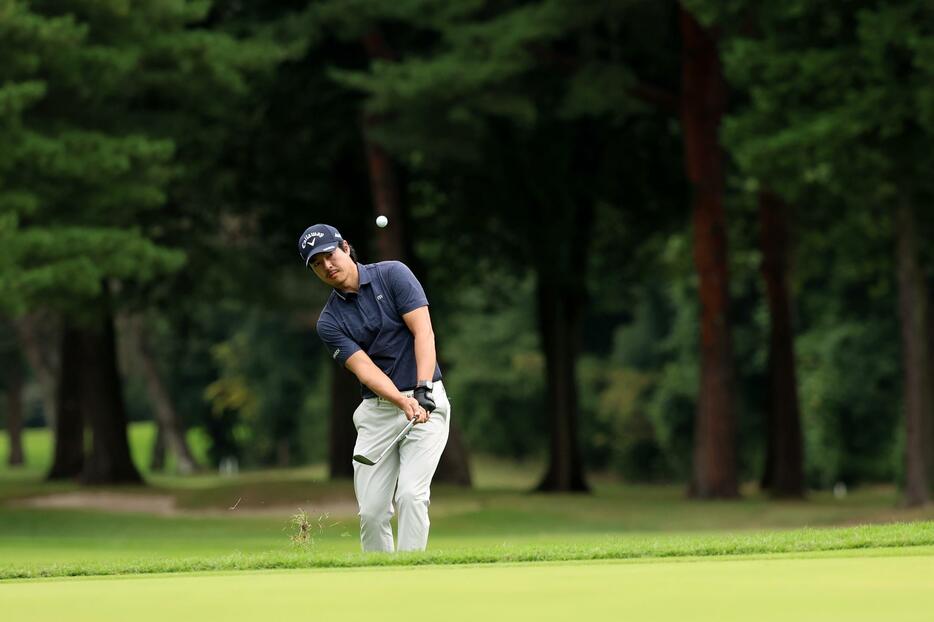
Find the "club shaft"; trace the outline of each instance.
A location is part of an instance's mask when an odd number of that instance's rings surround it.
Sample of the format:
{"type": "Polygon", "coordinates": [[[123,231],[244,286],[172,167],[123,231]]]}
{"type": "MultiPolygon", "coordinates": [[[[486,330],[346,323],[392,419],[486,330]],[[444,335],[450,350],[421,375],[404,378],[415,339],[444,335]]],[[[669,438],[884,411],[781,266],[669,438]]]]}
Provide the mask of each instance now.
{"type": "Polygon", "coordinates": [[[383,450],[375,460],[371,460],[365,456],[361,455],[355,455],[353,459],[369,466],[377,464],[385,456],[388,451],[404,438],[405,438],[415,424],[415,420],[413,417],[407,424],[387,446],[383,450]]]}
{"type": "Polygon", "coordinates": [[[375,462],[379,462],[389,450],[389,449],[393,447],[406,436],[415,424],[415,418],[412,418],[407,424],[400,432],[384,449],[375,462]]]}

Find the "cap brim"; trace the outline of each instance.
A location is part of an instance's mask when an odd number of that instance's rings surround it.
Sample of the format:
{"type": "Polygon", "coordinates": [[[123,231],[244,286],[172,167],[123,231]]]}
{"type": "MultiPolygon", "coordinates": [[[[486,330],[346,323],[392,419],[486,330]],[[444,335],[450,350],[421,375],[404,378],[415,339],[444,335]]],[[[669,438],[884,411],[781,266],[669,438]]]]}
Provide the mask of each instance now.
{"type": "Polygon", "coordinates": [[[319,248],[314,248],[312,252],[308,256],[306,259],[305,266],[307,267],[312,257],[318,254],[326,252],[330,252],[336,249],[338,245],[336,244],[329,244],[331,245],[326,245],[319,248]]]}

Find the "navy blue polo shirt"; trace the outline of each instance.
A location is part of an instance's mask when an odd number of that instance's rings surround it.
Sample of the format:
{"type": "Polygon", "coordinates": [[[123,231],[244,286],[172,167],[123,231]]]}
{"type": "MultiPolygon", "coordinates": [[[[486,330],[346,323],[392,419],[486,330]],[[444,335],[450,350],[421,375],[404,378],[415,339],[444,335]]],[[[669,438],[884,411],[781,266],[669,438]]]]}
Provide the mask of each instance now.
{"type": "MultiPolygon", "coordinates": [[[[372,264],[357,264],[359,275],[359,290],[355,293],[346,293],[333,290],[317,322],[317,333],[328,349],[331,358],[343,366],[349,357],[362,349],[392,381],[400,391],[413,389],[418,381],[413,336],[401,316],[409,312],[429,304],[421,285],[408,267],[396,260],[372,264]]],[[[376,397],[369,388],[361,384],[363,398],[376,397]]],[[[433,381],[441,380],[440,367],[436,364],[433,381]]]]}

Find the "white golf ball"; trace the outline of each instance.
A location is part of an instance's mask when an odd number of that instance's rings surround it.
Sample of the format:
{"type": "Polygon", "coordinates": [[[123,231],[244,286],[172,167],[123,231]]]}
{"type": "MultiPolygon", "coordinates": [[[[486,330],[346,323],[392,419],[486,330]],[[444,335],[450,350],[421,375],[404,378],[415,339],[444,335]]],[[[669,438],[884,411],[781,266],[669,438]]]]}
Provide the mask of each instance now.
{"type": "Polygon", "coordinates": [[[381,215],[376,218],[376,223],[378,227],[383,228],[387,226],[388,224],[388,219],[385,215],[381,215]]]}

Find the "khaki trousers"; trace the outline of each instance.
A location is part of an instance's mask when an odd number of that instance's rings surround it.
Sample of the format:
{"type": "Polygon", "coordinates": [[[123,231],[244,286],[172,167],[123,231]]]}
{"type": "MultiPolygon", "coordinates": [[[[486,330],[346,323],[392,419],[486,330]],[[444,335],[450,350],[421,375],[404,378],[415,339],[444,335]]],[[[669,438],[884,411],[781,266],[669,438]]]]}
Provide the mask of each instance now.
{"type": "MultiPolygon", "coordinates": [[[[369,466],[354,462],[354,488],[359,508],[361,544],[363,551],[391,552],[395,549],[390,521],[395,509],[398,513],[398,551],[417,551],[426,549],[430,522],[428,515],[431,481],[448,438],[450,421],[450,404],[442,383],[436,382],[432,392],[437,406],[426,423],[415,425],[406,438],[393,448],[375,465],[369,466]]],[[[407,423],[404,413],[393,404],[381,398],[369,398],[362,401],[354,413],[353,418],[357,433],[354,453],[377,457],[407,423]]]]}

